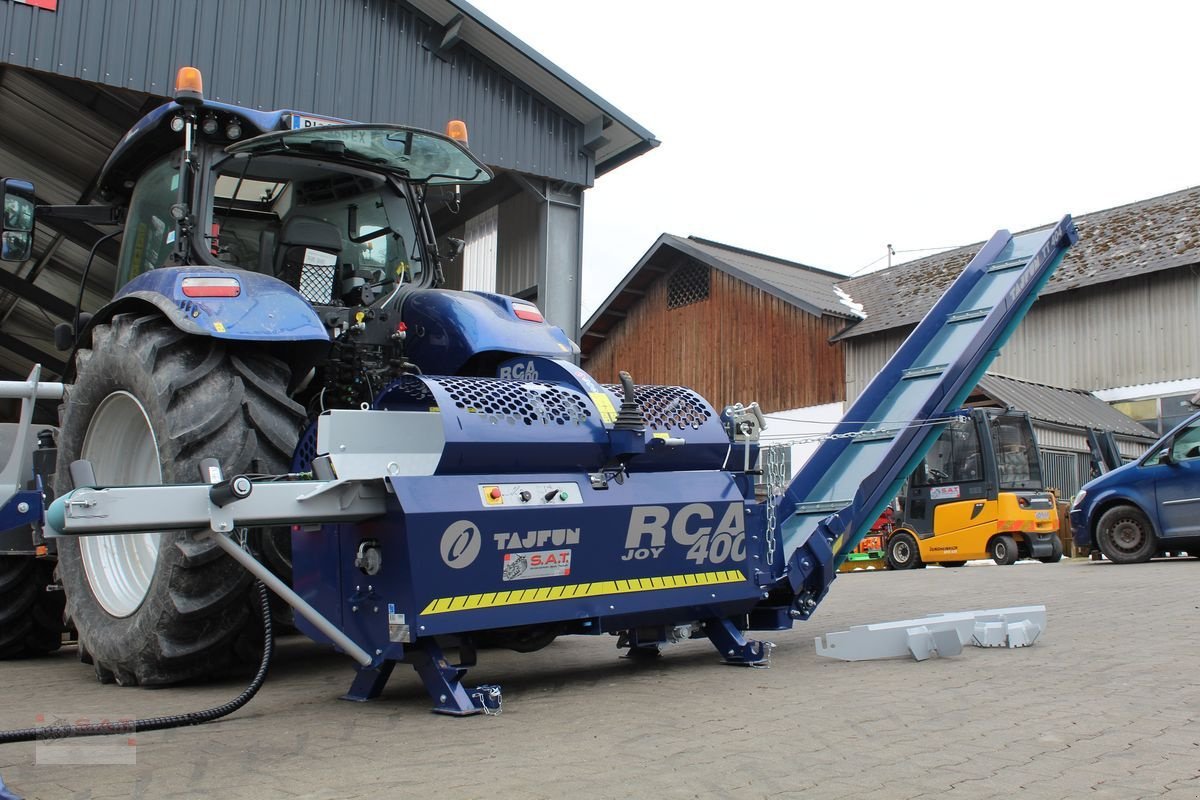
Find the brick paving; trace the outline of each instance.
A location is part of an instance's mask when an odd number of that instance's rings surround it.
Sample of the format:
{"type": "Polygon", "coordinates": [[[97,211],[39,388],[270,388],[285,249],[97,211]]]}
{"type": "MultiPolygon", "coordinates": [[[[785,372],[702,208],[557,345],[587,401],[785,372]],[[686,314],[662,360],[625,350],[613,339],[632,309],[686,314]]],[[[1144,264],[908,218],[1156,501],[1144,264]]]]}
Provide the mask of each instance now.
{"type": "MultiPolygon", "coordinates": [[[[650,664],[617,659],[613,638],[564,638],[537,654],[483,651],[469,681],[504,685],[504,715],[455,719],[435,716],[414,673],[400,666],[382,698],[364,705],[337,700],[351,678],[350,662],[299,638],[284,640],[271,676],[258,698],[236,715],[213,725],[136,735],[136,765],[36,766],[34,744],[0,746],[0,776],[22,798],[353,798],[410,797],[487,798],[917,798],[1200,798],[1200,560],[1168,560],[1130,567],[1078,560],[1052,565],[1026,563],[840,576],[813,620],[771,637],[778,645],[771,670],[721,666],[707,642],[681,643],[650,664]],[[1033,647],[1013,650],[968,648],[954,658],[844,663],[816,657],[812,637],[853,625],[952,611],[1038,603],[1048,606],[1048,629],[1033,647]]],[[[98,685],[69,650],[49,659],[0,664],[0,728],[29,727],[37,714],[142,716],[198,709],[224,701],[241,689],[238,682],[154,691],[98,685]]]]}

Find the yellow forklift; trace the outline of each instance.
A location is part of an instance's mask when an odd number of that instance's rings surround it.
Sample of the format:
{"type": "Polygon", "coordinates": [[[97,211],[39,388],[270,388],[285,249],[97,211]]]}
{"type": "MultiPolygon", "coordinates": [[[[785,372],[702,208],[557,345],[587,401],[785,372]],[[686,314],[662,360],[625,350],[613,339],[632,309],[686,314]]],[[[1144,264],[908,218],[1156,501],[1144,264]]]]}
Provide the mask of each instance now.
{"type": "Polygon", "coordinates": [[[957,568],[972,560],[992,558],[998,565],[1010,565],[1021,559],[1033,558],[1049,564],[1061,560],[1063,553],[1054,493],[1044,488],[1038,445],[1027,413],[1007,410],[977,408],[949,423],[904,486],[897,502],[898,512],[885,546],[887,566],[892,569],[916,568],[931,564],[957,568]]]}

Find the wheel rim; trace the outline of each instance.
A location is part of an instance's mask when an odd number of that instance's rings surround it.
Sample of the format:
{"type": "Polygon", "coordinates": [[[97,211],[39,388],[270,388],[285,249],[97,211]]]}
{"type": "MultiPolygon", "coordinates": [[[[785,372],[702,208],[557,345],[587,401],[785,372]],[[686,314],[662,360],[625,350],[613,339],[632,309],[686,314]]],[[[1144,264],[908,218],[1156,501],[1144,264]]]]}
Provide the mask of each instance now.
{"type": "Polygon", "coordinates": [[[1144,543],[1146,533],[1138,521],[1126,518],[1117,521],[1110,529],[1108,538],[1111,544],[1115,549],[1124,553],[1131,553],[1140,549],[1144,543]]]}
{"type": "MultiPolygon", "coordinates": [[[[163,483],[156,438],[144,408],[134,396],[124,391],[111,394],[100,404],[89,425],[81,451],[81,457],[92,463],[99,483],[111,485],[150,485],[163,483]]],[[[80,537],[80,551],[87,579],[94,595],[106,612],[117,618],[129,617],[138,609],[147,596],[159,556],[160,532],[80,537]]]]}
{"type": "Polygon", "coordinates": [[[1008,555],[1007,551],[1008,549],[1006,544],[1002,541],[995,544],[995,555],[998,560],[1006,560],[1008,555]]]}
{"type": "Polygon", "coordinates": [[[894,558],[896,562],[902,564],[907,563],[911,558],[911,549],[907,541],[903,540],[899,540],[893,550],[894,558]]]}

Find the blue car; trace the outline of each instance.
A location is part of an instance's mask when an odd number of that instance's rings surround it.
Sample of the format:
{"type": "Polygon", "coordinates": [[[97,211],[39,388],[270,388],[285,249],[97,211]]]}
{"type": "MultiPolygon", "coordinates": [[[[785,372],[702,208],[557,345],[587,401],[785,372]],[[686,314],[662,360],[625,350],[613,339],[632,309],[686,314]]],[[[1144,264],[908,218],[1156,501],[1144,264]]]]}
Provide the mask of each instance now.
{"type": "Polygon", "coordinates": [[[1147,561],[1158,553],[1186,551],[1193,555],[1200,555],[1200,415],[1198,411],[1155,443],[1145,455],[1087,483],[1075,498],[1070,513],[1072,534],[1076,545],[1098,548],[1111,561],[1117,563],[1137,563],[1147,561]]]}

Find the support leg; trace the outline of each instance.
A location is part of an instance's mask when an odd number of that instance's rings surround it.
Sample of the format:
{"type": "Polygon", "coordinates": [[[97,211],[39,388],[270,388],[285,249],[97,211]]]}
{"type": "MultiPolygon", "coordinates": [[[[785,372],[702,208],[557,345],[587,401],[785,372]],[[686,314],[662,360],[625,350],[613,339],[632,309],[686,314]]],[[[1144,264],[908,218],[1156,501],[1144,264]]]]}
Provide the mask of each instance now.
{"type": "Polygon", "coordinates": [[[770,642],[755,640],[747,640],[729,619],[713,619],[705,623],[705,631],[726,664],[759,667],[769,667],[770,651],[776,646],[770,642]]]}
{"type": "Polygon", "coordinates": [[[433,712],[450,715],[463,716],[484,713],[497,713],[499,709],[500,695],[498,687],[485,687],[489,690],[469,692],[460,683],[468,670],[449,663],[442,650],[436,643],[430,641],[421,643],[411,650],[412,663],[434,703],[433,712]]]}
{"type": "Polygon", "coordinates": [[[394,668],[396,661],[386,660],[376,667],[359,667],[355,678],[349,690],[343,695],[341,699],[359,702],[364,702],[378,697],[382,691],[394,668]]]}

